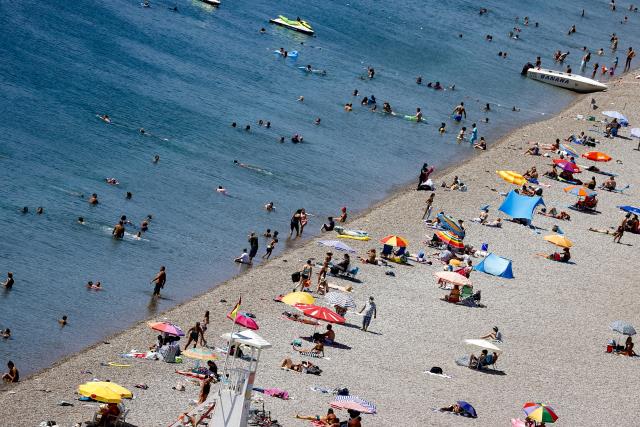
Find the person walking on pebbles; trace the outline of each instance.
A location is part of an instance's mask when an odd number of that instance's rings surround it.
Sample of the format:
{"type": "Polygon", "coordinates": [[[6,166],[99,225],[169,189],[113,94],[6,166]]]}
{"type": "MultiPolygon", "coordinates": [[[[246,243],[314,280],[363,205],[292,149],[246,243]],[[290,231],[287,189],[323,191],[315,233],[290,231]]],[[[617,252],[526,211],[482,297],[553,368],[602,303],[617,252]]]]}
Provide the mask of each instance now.
{"type": "Polygon", "coordinates": [[[376,318],[377,314],[376,305],[374,301],[374,297],[370,296],[369,300],[358,313],[362,313],[364,310],[364,315],[362,323],[362,331],[366,332],[369,326],[371,321],[371,317],[376,318]]]}

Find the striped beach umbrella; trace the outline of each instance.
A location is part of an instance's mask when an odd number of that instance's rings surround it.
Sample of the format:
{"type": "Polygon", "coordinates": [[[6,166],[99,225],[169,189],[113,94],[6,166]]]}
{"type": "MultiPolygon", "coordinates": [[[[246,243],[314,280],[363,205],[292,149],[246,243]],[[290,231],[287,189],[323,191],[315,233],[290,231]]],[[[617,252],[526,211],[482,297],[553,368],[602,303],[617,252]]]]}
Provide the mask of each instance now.
{"type": "Polygon", "coordinates": [[[381,239],[381,244],[382,243],[389,246],[398,247],[407,247],[408,245],[408,241],[402,237],[401,236],[393,235],[389,235],[381,239]]]}
{"type": "Polygon", "coordinates": [[[337,323],[341,324],[345,323],[345,318],[339,315],[333,311],[325,307],[307,304],[296,304],[295,307],[307,316],[313,318],[331,323],[337,323]]]}
{"type": "Polygon", "coordinates": [[[465,232],[460,225],[456,219],[446,214],[440,213],[437,217],[440,221],[441,226],[447,230],[451,231],[453,233],[461,239],[463,239],[465,235],[465,232]]]}
{"type": "Polygon", "coordinates": [[[337,306],[345,308],[355,308],[356,305],[351,295],[350,295],[335,291],[331,291],[325,295],[325,300],[327,304],[333,306],[337,306]]]}
{"type": "Polygon", "coordinates": [[[528,402],[524,404],[523,409],[524,413],[531,419],[536,422],[541,423],[554,423],[558,418],[554,410],[549,406],[545,405],[541,403],[528,402]]]}
{"type": "Polygon", "coordinates": [[[446,231],[436,231],[435,233],[438,238],[443,242],[448,245],[454,248],[460,249],[464,248],[464,244],[461,238],[455,234],[449,231],[445,230],[446,231]]]}
{"type": "Polygon", "coordinates": [[[612,158],[612,157],[602,152],[594,151],[589,151],[591,152],[584,153],[581,157],[594,161],[599,162],[607,162],[613,159],[612,158]]]}
{"type": "Polygon", "coordinates": [[[501,170],[496,172],[502,179],[509,183],[517,185],[522,185],[526,183],[524,176],[516,172],[507,170],[501,170]]]}
{"type": "Polygon", "coordinates": [[[346,395],[348,396],[337,395],[334,401],[330,403],[330,406],[337,409],[349,409],[357,411],[362,413],[369,414],[373,414],[377,413],[377,409],[375,404],[356,396],[346,395]]]}
{"type": "Polygon", "coordinates": [[[176,336],[183,336],[185,335],[181,328],[169,322],[148,322],[147,324],[151,329],[171,335],[176,336]]]}
{"type": "Polygon", "coordinates": [[[585,187],[583,186],[573,185],[565,188],[564,187],[564,192],[575,195],[581,197],[593,197],[597,195],[597,192],[596,192],[585,187]]]}

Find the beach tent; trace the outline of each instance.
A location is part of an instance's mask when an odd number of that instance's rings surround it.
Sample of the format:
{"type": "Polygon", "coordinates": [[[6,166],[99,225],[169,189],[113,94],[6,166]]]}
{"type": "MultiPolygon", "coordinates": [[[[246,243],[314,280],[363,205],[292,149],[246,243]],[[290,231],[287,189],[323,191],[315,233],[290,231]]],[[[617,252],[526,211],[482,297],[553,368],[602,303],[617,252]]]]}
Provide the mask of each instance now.
{"type": "Polygon", "coordinates": [[[545,205],[542,197],[538,196],[530,197],[521,195],[512,190],[508,194],[499,209],[499,210],[513,218],[531,220],[535,208],[539,205],[545,205]]]}
{"type": "Polygon", "coordinates": [[[500,257],[491,253],[488,256],[477,265],[476,265],[474,269],[488,274],[496,276],[510,279],[514,277],[512,269],[512,261],[508,259],[500,257]]]}

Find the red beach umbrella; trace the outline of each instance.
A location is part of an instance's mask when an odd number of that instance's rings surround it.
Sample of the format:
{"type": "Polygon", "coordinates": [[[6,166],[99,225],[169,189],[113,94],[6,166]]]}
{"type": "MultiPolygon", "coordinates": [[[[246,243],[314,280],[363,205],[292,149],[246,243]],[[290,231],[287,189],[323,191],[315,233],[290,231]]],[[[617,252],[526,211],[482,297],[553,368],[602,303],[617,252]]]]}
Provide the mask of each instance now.
{"type": "Polygon", "coordinates": [[[321,320],[331,323],[337,323],[341,324],[345,323],[345,318],[339,315],[333,311],[325,307],[318,306],[309,304],[296,304],[295,307],[307,316],[310,317],[321,320]]]}

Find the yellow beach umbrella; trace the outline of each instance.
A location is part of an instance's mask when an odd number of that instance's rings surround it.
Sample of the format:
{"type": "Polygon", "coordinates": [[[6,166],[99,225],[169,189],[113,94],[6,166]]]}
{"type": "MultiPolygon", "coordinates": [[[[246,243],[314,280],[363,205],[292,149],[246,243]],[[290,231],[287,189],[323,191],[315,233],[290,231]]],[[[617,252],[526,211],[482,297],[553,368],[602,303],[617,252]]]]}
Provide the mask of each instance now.
{"type": "Polygon", "coordinates": [[[561,235],[555,234],[557,235],[549,235],[544,237],[545,240],[557,246],[564,248],[569,248],[573,246],[573,243],[568,239],[562,235],[561,235]]]}
{"type": "Polygon", "coordinates": [[[109,382],[89,382],[78,386],[78,393],[82,395],[101,402],[108,403],[120,403],[123,398],[132,398],[132,392],[125,388],[115,383],[109,382]]]}
{"type": "Polygon", "coordinates": [[[527,182],[525,178],[520,174],[513,171],[501,170],[495,172],[504,180],[509,183],[517,185],[522,185],[526,183],[527,182]]]}
{"type": "Polygon", "coordinates": [[[312,304],[315,302],[315,298],[307,292],[292,292],[282,297],[282,302],[287,304],[293,306],[297,304],[312,304]]]}

